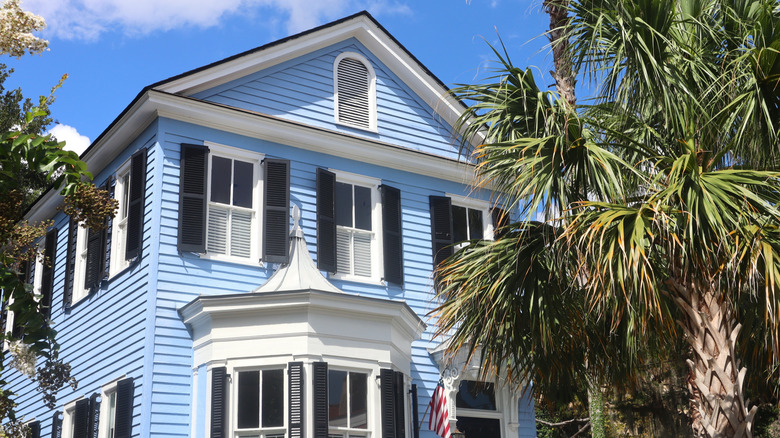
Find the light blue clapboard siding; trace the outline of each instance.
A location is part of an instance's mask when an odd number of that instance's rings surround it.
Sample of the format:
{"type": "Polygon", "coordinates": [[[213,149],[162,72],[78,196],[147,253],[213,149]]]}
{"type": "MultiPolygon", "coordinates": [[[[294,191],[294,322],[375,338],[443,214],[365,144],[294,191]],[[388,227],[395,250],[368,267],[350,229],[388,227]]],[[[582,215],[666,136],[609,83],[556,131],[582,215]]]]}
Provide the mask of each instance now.
{"type": "MultiPolygon", "coordinates": [[[[342,170],[374,177],[401,190],[401,197],[405,274],[404,288],[338,280],[331,280],[345,292],[380,298],[403,299],[427,322],[432,323],[425,315],[433,309],[431,272],[432,267],[429,196],[447,193],[468,194],[469,188],[460,184],[445,182],[387,167],[378,166],[227,133],[171,120],[162,120],[160,138],[165,157],[165,163],[161,203],[160,250],[158,270],[156,324],[153,397],[158,397],[157,392],[173,393],[180,383],[163,384],[170,376],[179,375],[192,376],[191,341],[185,328],[174,312],[198,296],[249,292],[263,283],[273,272],[272,267],[253,266],[203,259],[193,254],[179,254],[176,246],[178,231],[178,196],[180,144],[184,142],[198,143],[213,142],[275,157],[289,158],[291,162],[291,202],[302,209],[302,227],[312,256],[316,261],[316,168],[321,167],[342,170]]],[[[412,379],[420,386],[420,402],[423,407],[439,379],[439,370],[428,354],[428,349],[437,344],[431,341],[433,327],[431,323],[422,340],[413,343],[412,379]]],[[[182,410],[176,413],[155,406],[153,416],[172,431],[179,432],[189,427],[189,410],[182,410]]]]}
{"type": "MultiPolygon", "coordinates": [[[[63,298],[67,244],[68,218],[59,212],[54,219],[54,225],[58,230],[57,250],[54,271],[52,319],[60,347],[60,358],[72,366],[72,375],[78,382],[77,390],[67,386],[59,392],[56,410],[62,411],[64,404],[101,391],[102,386],[120,377],[134,377],[135,387],[133,431],[137,435],[141,434],[141,408],[143,393],[143,355],[145,340],[146,311],[149,288],[148,278],[151,235],[149,216],[155,182],[150,177],[154,172],[157,165],[154,154],[150,152],[147,170],[147,187],[145,203],[146,219],[144,226],[143,256],[140,262],[102,283],[100,289],[74,305],[66,312],[63,307],[63,298]]],[[[36,419],[41,421],[42,436],[49,436],[53,411],[43,407],[40,395],[29,381],[12,374],[10,388],[20,394],[17,411],[28,420],[36,419]]],[[[95,175],[95,181],[100,184],[123,163],[140,147],[150,147],[154,142],[156,130],[153,125],[143,133],[105,169],[95,175]]]]}
{"type": "MultiPolygon", "coordinates": [[[[71,363],[80,388],[62,390],[60,399],[64,402],[99,391],[102,385],[123,375],[136,378],[134,436],[190,437],[195,422],[197,438],[204,438],[207,373],[205,365],[193,363],[191,338],[177,311],[198,296],[247,293],[264,283],[273,273],[276,265],[247,265],[209,259],[190,253],[180,254],[177,248],[180,156],[180,144],[211,142],[291,161],[291,203],[301,207],[303,229],[309,251],[316,262],[316,168],[323,167],[374,177],[401,191],[404,287],[331,280],[345,292],[386,299],[403,300],[429,325],[427,331],[412,346],[411,381],[419,386],[420,417],[439,379],[439,369],[427,352],[440,341],[433,338],[435,320],[427,316],[436,306],[432,292],[432,261],[429,196],[450,193],[464,195],[472,193],[465,185],[406,172],[402,163],[369,164],[164,118],[157,119],[95,178],[98,183],[114,172],[139,147],[148,147],[148,159],[143,251],[142,260],[103,285],[102,289],[64,315],[62,304],[65,258],[67,220],[60,214],[55,222],[60,229],[55,279],[54,318],[62,347],[62,357],[71,363]],[[201,411],[193,418],[194,399],[201,411]],[[193,381],[193,366],[197,366],[197,381],[193,381]]],[[[458,156],[451,130],[427,105],[356,40],[351,39],[198,94],[198,98],[257,111],[451,158],[458,156]],[[333,120],[333,60],[344,51],[358,52],[368,58],[377,74],[378,133],[338,126],[333,120]]],[[[50,430],[51,412],[41,407],[39,395],[17,374],[8,376],[13,388],[18,388],[21,412],[42,420],[43,431],[50,430]]],[[[520,407],[521,418],[533,418],[533,405],[520,407]]],[[[423,438],[433,438],[431,431],[422,430],[423,438]]],[[[488,193],[476,193],[477,198],[489,199],[488,193]]]]}
{"type": "Polygon", "coordinates": [[[458,148],[451,129],[440,117],[388,68],[359,42],[352,38],[253,74],[196,94],[197,98],[281,117],[300,122],[379,140],[405,147],[456,159],[458,148]],[[377,133],[347,127],[335,122],[334,111],[333,63],[338,55],[344,52],[356,52],[369,60],[376,74],[377,118],[377,133]]]}

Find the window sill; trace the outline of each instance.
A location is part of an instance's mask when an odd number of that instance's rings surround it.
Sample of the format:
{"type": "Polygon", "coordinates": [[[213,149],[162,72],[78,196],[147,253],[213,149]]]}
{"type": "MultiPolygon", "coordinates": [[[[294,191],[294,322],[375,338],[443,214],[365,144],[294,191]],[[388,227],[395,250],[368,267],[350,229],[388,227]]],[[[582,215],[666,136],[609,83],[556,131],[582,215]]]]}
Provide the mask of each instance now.
{"type": "Polygon", "coordinates": [[[262,260],[254,261],[250,259],[238,258],[220,255],[204,253],[185,252],[180,254],[185,257],[198,258],[203,260],[207,260],[241,265],[255,267],[265,268],[266,264],[262,260]]]}
{"type": "Polygon", "coordinates": [[[348,274],[328,273],[328,280],[344,281],[381,286],[386,286],[386,282],[378,278],[370,277],[365,277],[348,274]]]}

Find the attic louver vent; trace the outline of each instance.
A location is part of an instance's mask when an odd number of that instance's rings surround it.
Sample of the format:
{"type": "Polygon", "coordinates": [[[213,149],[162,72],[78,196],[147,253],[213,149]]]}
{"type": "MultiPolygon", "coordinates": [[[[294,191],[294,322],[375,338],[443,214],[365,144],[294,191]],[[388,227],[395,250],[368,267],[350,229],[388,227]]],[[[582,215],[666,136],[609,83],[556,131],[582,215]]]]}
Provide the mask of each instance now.
{"type": "Polygon", "coordinates": [[[370,88],[370,77],[368,69],[361,61],[351,58],[342,58],[337,67],[337,99],[338,121],[347,124],[366,129],[371,129],[370,88]]]}

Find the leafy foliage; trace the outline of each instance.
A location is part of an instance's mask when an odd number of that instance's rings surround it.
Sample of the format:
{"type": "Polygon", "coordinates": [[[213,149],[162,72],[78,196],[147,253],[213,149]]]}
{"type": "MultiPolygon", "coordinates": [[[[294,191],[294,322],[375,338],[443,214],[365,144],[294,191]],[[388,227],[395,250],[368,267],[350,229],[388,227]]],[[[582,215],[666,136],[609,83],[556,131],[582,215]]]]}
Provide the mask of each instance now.
{"type": "Polygon", "coordinates": [[[591,103],[573,108],[564,98],[539,88],[530,70],[515,67],[506,55],[496,49],[497,71],[486,83],[459,87],[453,92],[472,104],[461,122],[465,141],[463,152],[477,164],[477,186],[499,189],[498,203],[518,212],[509,232],[490,242],[472,242],[438,268],[440,334],[452,335],[451,349],[467,348],[471,354],[480,354],[485,373],[502,373],[519,382],[531,375],[538,391],[566,387],[591,375],[617,384],[635,381],[638,365],[660,355],[679,339],[685,339],[697,364],[690,372],[699,378],[692,391],[696,414],[710,397],[697,395],[703,380],[709,339],[728,339],[734,319],[746,325],[733,352],[747,358],[754,372],[746,385],[758,396],[776,398],[780,310],[780,160],[780,9],[774,1],[661,0],[580,0],[571,2],[566,54],[579,72],[600,90],[591,103]],[[726,325],[698,330],[700,313],[726,325]]]}

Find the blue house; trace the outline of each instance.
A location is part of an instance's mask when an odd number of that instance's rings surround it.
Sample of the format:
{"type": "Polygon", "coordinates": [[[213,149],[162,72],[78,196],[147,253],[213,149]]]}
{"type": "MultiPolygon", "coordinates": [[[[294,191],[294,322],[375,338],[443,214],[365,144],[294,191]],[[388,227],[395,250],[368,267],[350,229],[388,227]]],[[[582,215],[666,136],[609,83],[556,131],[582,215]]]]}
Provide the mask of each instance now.
{"type": "Polygon", "coordinates": [[[458,428],[469,438],[535,437],[533,406],[517,387],[502,382],[478,382],[477,366],[462,357],[447,357],[441,339],[432,339],[436,321],[426,316],[434,307],[432,269],[461,240],[493,237],[491,194],[470,188],[474,169],[458,158],[458,139],[452,127],[464,109],[441,82],[367,13],[360,13],[150,85],[142,90],[82,156],[99,185],[109,188],[120,207],[105,231],[91,230],[70,221],[57,209],[62,199],[52,192],[41,197],[28,214],[28,220],[55,219],[43,245],[54,264],[36,267],[30,279],[48,306],[64,360],[70,363],[79,388],[63,388],[54,411],[44,407],[31,381],[13,374],[9,388],[18,393],[18,413],[33,424],[37,436],[66,438],[185,437],[432,438],[426,408],[440,380],[444,385],[452,431],[458,428]]]}

